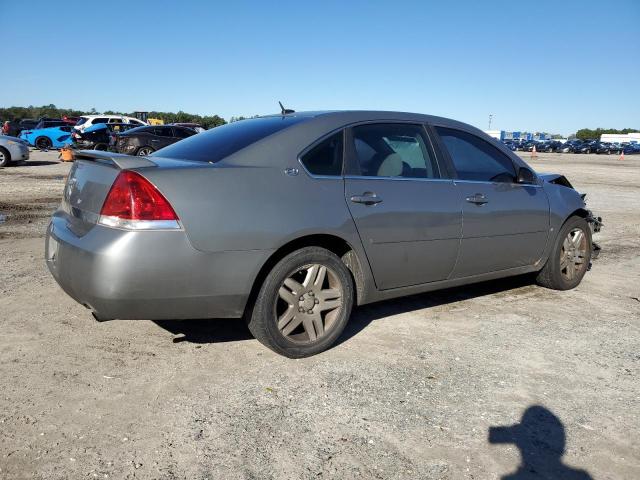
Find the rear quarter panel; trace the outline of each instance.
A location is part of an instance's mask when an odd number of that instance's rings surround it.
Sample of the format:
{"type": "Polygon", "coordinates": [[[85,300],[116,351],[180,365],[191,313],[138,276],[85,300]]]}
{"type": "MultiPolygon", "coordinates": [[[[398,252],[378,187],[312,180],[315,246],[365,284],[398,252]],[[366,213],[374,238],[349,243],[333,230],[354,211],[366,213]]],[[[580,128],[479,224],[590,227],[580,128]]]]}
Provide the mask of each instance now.
{"type": "Polygon", "coordinates": [[[337,235],[352,244],[360,242],[344,198],[344,183],[342,178],[312,178],[301,170],[297,176],[288,176],[278,167],[228,166],[207,165],[200,168],[146,169],[140,171],[155,184],[170,201],[184,226],[190,240],[196,249],[209,252],[244,250],[273,250],[301,236],[320,233],[337,235]]]}

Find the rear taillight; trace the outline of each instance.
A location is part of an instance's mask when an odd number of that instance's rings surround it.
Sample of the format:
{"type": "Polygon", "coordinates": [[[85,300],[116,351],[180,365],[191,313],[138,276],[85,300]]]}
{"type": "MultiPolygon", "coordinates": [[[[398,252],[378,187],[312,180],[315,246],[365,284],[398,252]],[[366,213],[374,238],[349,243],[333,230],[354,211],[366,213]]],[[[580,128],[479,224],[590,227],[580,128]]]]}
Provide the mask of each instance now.
{"type": "Polygon", "coordinates": [[[162,229],[181,229],[177,215],[167,200],[154,185],[141,175],[132,171],[125,170],[120,172],[107,195],[101,210],[99,224],[111,227],[135,230],[162,229]]]}

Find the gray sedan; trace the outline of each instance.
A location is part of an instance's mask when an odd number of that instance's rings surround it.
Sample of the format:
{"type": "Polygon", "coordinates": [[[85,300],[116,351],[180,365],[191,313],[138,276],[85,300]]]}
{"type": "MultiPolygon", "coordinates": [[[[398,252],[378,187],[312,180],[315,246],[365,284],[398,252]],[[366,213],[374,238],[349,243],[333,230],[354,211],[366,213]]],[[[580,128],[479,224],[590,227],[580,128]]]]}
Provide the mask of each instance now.
{"type": "Polygon", "coordinates": [[[511,151],[472,126],[449,119],[410,113],[350,111],[289,113],[240,121],[193,136],[142,158],[101,152],[81,152],[69,175],[61,206],[54,214],[47,232],[46,260],[52,274],[68,294],[93,312],[96,319],[180,319],[230,317],[245,318],[254,336],[276,352],[291,357],[309,356],[329,348],[342,333],[354,306],[407,295],[533,272],[541,285],[562,291],[579,285],[596,252],[591,236],[601,225],[563,175],[539,175],[511,151]]]}
{"type": "Polygon", "coordinates": [[[29,144],[23,140],[15,137],[0,135],[0,167],[4,167],[8,166],[13,162],[15,162],[29,159],[29,144]]]}

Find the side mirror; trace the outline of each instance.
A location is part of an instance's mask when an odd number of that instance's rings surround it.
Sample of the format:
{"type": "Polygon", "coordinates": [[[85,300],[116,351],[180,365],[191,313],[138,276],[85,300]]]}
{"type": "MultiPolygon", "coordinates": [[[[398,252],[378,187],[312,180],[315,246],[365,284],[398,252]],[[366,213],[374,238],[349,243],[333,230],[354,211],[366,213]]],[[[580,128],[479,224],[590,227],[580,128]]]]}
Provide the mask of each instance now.
{"type": "Polygon", "coordinates": [[[517,183],[522,184],[532,184],[536,183],[536,177],[532,170],[526,167],[522,167],[518,169],[517,179],[517,183]]]}

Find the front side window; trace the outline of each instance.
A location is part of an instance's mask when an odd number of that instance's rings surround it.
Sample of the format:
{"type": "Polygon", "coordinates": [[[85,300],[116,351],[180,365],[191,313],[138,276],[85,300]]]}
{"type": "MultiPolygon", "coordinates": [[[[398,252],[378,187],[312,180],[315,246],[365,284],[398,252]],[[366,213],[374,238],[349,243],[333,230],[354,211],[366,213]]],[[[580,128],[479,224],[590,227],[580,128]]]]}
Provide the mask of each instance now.
{"type": "Polygon", "coordinates": [[[343,154],[343,133],[342,131],[324,140],[302,156],[300,160],[308,171],[314,175],[340,176],[342,172],[343,154]]]}
{"type": "Polygon", "coordinates": [[[435,127],[442,141],[450,156],[460,180],[515,183],[516,179],[515,168],[510,158],[489,143],[473,134],[458,130],[441,127],[435,127]]]}
{"type": "Polygon", "coordinates": [[[354,127],[353,132],[354,151],[357,158],[357,166],[362,176],[379,177],[431,178],[440,178],[438,166],[428,147],[426,135],[423,127],[419,125],[407,124],[368,124],[354,127]]]}

